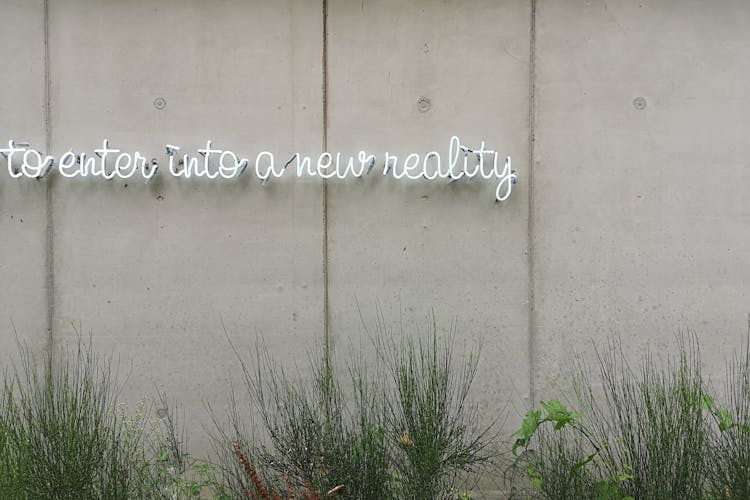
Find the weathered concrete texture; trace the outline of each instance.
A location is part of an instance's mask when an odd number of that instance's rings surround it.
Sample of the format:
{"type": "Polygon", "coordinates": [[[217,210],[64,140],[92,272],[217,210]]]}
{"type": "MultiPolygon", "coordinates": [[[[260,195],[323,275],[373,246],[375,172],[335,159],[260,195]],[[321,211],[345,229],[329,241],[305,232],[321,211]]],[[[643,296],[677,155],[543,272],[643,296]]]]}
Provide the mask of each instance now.
{"type": "MultiPolygon", "coordinates": [[[[41,182],[23,179],[13,179],[8,175],[6,158],[0,157],[0,321],[0,367],[10,359],[5,353],[15,354],[14,324],[20,340],[25,341],[35,350],[43,349],[47,342],[47,296],[45,236],[46,224],[46,181],[41,182]]],[[[0,60],[5,61],[6,69],[0,81],[0,148],[7,148],[7,141],[27,142],[43,150],[45,146],[45,126],[44,19],[42,1],[15,0],[3,3],[4,26],[0,44],[0,60]]]]}
{"type": "Polygon", "coordinates": [[[502,155],[510,155],[522,178],[508,201],[495,204],[495,182],[396,182],[377,173],[353,182],[329,181],[329,283],[332,340],[337,353],[346,352],[350,345],[368,344],[360,317],[360,309],[366,327],[373,328],[378,303],[389,326],[398,332],[402,320],[405,333],[414,335],[418,326],[425,330],[424,317],[433,309],[439,327],[446,329],[457,319],[458,347],[483,338],[483,351],[475,389],[485,415],[495,417],[511,399],[512,415],[528,391],[527,224],[528,103],[529,3],[512,1],[402,2],[398,1],[352,2],[340,0],[329,3],[329,149],[355,153],[361,149],[380,155],[377,169],[382,172],[384,151],[403,157],[410,152],[426,153],[434,149],[446,158],[451,134],[459,135],[463,143],[476,148],[482,140],[502,155]],[[424,96],[432,102],[428,112],[419,112],[417,101],[424,96]]]}
{"type": "MultiPolygon", "coordinates": [[[[125,364],[132,363],[128,397],[132,401],[152,392],[155,384],[188,410],[193,451],[201,456],[208,448],[200,425],[208,423],[203,400],[221,408],[227,400],[230,371],[237,366],[221,325],[242,352],[255,345],[257,333],[265,336],[270,350],[285,359],[300,357],[322,337],[322,185],[286,179],[263,187],[250,174],[235,182],[172,178],[165,172],[147,185],[140,180],[63,179],[54,191],[57,338],[65,338],[80,321],[83,332],[92,331],[98,349],[118,354],[125,364]]],[[[69,148],[91,152],[106,136],[115,147],[157,157],[167,169],[164,144],[181,145],[192,156],[212,138],[216,147],[231,149],[252,159],[265,148],[280,156],[296,150],[319,152],[321,145],[321,6],[305,1],[273,2],[102,2],[94,0],[51,4],[53,147],[58,155],[69,148]],[[166,108],[157,111],[153,102],[158,96],[166,100],[166,108]]]]}
{"type": "Polygon", "coordinates": [[[750,35],[747,31],[750,7],[746,2],[664,2],[546,1],[538,3],[537,14],[534,221],[536,317],[534,374],[539,396],[556,392],[556,377],[572,351],[588,349],[588,341],[617,332],[629,346],[658,348],[670,343],[677,329],[694,328],[702,340],[704,358],[715,375],[723,367],[718,354],[727,355],[740,344],[747,327],[750,272],[750,202],[746,189],[750,185],[748,128],[750,112],[750,35]]]}
{"type": "MultiPolygon", "coordinates": [[[[160,387],[187,409],[193,453],[205,453],[203,400],[222,408],[235,361],[221,328],[243,352],[263,333],[271,352],[289,364],[322,345],[327,281],[331,342],[338,360],[358,345],[369,346],[363,327],[373,328],[378,303],[387,327],[413,333],[432,309],[440,327],[458,320],[457,349],[484,339],[476,393],[488,418],[510,406],[509,430],[526,407],[567,388],[561,374],[575,351],[589,352],[590,341],[618,332],[633,350],[664,350],[680,327],[696,329],[711,376],[718,377],[722,357],[738,347],[746,330],[750,279],[749,197],[750,119],[750,5],[741,0],[716,2],[537,1],[533,24],[531,1],[502,0],[327,1],[327,33],[323,33],[323,2],[288,0],[274,2],[75,0],[49,3],[49,82],[51,91],[51,152],[58,156],[69,149],[90,154],[108,137],[112,146],[157,158],[166,171],[165,143],[177,144],[193,156],[208,140],[253,159],[260,150],[271,150],[281,162],[295,151],[316,155],[322,147],[352,155],[363,149],[379,156],[377,171],[359,180],[285,179],[262,186],[250,174],[232,183],[160,175],[152,181],[52,178],[52,203],[47,205],[47,182],[0,178],[0,351],[13,350],[11,321],[36,350],[47,344],[47,310],[53,310],[55,340],[67,343],[76,329],[92,333],[97,350],[116,354],[130,374],[130,402],[160,387]],[[470,146],[485,145],[511,156],[521,179],[508,202],[494,203],[495,182],[396,182],[379,174],[384,154],[446,152],[453,134],[470,146]],[[52,212],[54,300],[48,303],[47,210],[52,212]],[[418,109],[420,97],[429,99],[429,109],[418,109]],[[528,123],[531,93],[536,115],[528,123]],[[533,155],[533,184],[527,164],[533,155]]],[[[45,150],[45,50],[43,1],[4,1],[0,56],[12,65],[0,82],[0,140],[15,139],[45,150]]]]}

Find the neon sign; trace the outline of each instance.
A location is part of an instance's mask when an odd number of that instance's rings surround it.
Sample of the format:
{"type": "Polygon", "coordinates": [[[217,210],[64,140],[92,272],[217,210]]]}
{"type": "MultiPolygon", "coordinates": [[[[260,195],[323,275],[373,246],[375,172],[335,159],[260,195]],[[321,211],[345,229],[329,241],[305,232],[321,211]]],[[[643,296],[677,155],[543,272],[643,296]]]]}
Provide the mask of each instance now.
{"type": "MultiPolygon", "coordinates": [[[[462,144],[456,135],[449,140],[447,155],[432,151],[423,154],[413,153],[400,157],[386,152],[379,157],[362,150],[355,155],[344,155],[339,152],[324,152],[317,156],[305,156],[297,152],[285,163],[277,163],[274,154],[268,151],[260,151],[252,161],[230,150],[215,148],[210,140],[194,154],[183,153],[181,145],[165,144],[168,172],[171,176],[184,178],[199,177],[210,179],[237,179],[247,170],[264,184],[275,178],[282,178],[289,169],[298,177],[311,177],[347,179],[364,177],[374,171],[397,180],[455,181],[477,179],[496,180],[495,200],[507,201],[518,178],[508,155],[502,163],[497,151],[485,148],[485,142],[473,149],[462,144]]],[[[137,176],[147,182],[158,173],[160,165],[155,158],[150,160],[138,151],[130,153],[110,146],[109,140],[104,139],[100,148],[94,149],[92,155],[69,150],[58,157],[43,155],[28,145],[10,140],[7,148],[0,148],[0,154],[7,160],[7,172],[13,178],[29,178],[40,179],[54,171],[66,178],[100,177],[104,179],[127,179],[137,176]]]]}

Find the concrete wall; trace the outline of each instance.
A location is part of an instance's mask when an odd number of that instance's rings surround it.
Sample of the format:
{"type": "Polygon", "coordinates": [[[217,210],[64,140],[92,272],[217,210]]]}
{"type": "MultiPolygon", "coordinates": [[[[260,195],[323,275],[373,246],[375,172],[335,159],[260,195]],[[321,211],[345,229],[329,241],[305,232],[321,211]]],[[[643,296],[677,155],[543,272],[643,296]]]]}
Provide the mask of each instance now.
{"type": "Polygon", "coordinates": [[[557,377],[565,348],[581,346],[586,339],[616,332],[633,346],[661,347],[670,344],[676,329],[694,329],[703,341],[703,356],[716,376],[723,371],[723,356],[735,349],[747,327],[750,275],[750,200],[746,197],[749,178],[750,89],[742,83],[749,76],[750,37],[739,27],[750,19],[750,6],[744,2],[616,2],[539,1],[537,5],[533,199],[533,343],[534,385],[542,393],[557,377]]]}
{"type": "MultiPolygon", "coordinates": [[[[0,233],[2,237],[0,254],[0,350],[15,350],[16,341],[14,331],[38,348],[45,346],[48,341],[49,303],[47,273],[47,187],[45,182],[16,183],[3,176],[0,186],[0,233]]],[[[27,141],[44,146],[46,134],[45,105],[45,27],[43,2],[17,1],[4,3],[5,15],[17,20],[4,29],[0,46],[0,58],[16,63],[12,78],[4,77],[0,80],[0,131],[18,130],[18,137],[28,137],[27,141]]]]}
{"type": "MultiPolygon", "coordinates": [[[[16,180],[0,173],[0,349],[13,350],[13,328],[38,350],[90,331],[100,351],[116,353],[132,371],[127,396],[134,400],[152,392],[155,384],[186,406],[193,430],[209,422],[203,402],[222,407],[235,363],[221,326],[242,351],[252,346],[261,332],[278,357],[303,360],[313,346],[330,345],[335,355],[366,341],[363,325],[373,325],[379,306],[389,326],[414,328],[431,309],[444,327],[457,317],[460,341],[484,340],[477,395],[489,415],[511,403],[509,429],[529,404],[565,388],[559,377],[573,352],[590,349],[590,340],[619,332],[635,350],[669,345],[677,328],[694,328],[702,339],[709,369],[718,376],[723,356],[739,346],[747,324],[750,275],[749,131],[750,7],[744,2],[664,2],[530,0],[374,1],[50,1],[4,0],[0,54],[7,63],[0,84],[0,141],[13,138],[58,155],[70,148],[89,152],[106,137],[118,147],[163,157],[164,143],[176,142],[193,151],[209,140],[252,156],[259,150],[355,153],[361,149],[402,154],[446,147],[451,134],[510,154],[521,179],[508,202],[493,203],[494,188],[487,183],[405,184],[382,178],[360,182],[286,178],[263,186],[249,175],[232,184],[157,177],[151,183],[70,179],[16,180]],[[426,113],[416,107],[420,96],[431,101],[426,113]]],[[[191,438],[198,454],[208,446],[203,437],[191,438]]]]}

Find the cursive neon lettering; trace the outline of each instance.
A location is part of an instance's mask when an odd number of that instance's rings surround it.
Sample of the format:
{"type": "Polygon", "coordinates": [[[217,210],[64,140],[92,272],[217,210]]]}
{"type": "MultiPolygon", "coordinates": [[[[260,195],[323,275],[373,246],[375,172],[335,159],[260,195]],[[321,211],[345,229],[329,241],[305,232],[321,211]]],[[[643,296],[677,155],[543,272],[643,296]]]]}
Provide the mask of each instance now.
{"type": "MultiPolygon", "coordinates": [[[[371,172],[376,165],[382,165],[381,174],[399,181],[436,181],[444,179],[451,181],[481,179],[495,181],[495,201],[504,201],[508,199],[518,178],[509,155],[503,163],[497,150],[486,148],[485,141],[481,141],[479,147],[473,149],[461,143],[459,137],[454,135],[449,140],[447,151],[432,150],[426,153],[412,152],[402,157],[385,152],[381,155],[372,154],[363,149],[352,155],[341,152],[322,152],[316,158],[296,152],[285,163],[276,161],[273,152],[263,151],[256,154],[252,173],[264,183],[274,177],[283,177],[288,167],[293,166],[291,175],[332,179],[360,178],[371,172]]],[[[66,151],[57,158],[51,155],[44,155],[27,144],[8,140],[6,148],[0,148],[0,162],[5,161],[8,174],[12,179],[29,178],[41,178],[55,171],[64,178],[91,177],[128,179],[138,174],[146,182],[154,178],[160,169],[156,158],[150,159],[137,151],[131,153],[111,146],[108,139],[104,139],[99,147],[93,149],[93,153],[66,151]]],[[[183,178],[200,177],[212,180],[231,180],[240,177],[250,165],[250,161],[232,150],[213,147],[212,140],[207,140],[204,147],[197,148],[194,153],[183,151],[180,145],[165,144],[169,176],[183,178]]]]}

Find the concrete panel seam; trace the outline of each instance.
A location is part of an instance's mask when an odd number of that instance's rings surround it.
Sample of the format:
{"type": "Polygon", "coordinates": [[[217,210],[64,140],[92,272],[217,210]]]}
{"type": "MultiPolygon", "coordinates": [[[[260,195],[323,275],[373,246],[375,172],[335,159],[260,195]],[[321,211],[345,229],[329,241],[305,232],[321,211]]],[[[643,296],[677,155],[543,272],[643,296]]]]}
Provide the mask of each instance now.
{"type": "Polygon", "coordinates": [[[529,62],[529,108],[528,112],[529,128],[528,143],[529,141],[528,186],[527,268],[528,272],[528,330],[529,382],[529,404],[533,406],[536,396],[534,376],[536,349],[535,350],[536,332],[535,307],[534,244],[534,171],[535,135],[535,82],[536,16],[536,0],[530,0],[530,29],[529,62]]]}
{"type": "MultiPolygon", "coordinates": [[[[329,262],[328,239],[328,188],[327,179],[324,179],[323,186],[323,277],[324,296],[323,300],[324,316],[323,320],[324,326],[324,352],[327,358],[330,356],[330,317],[329,294],[329,262]]],[[[322,131],[322,146],[324,153],[328,148],[328,0],[322,0],[322,118],[323,122],[322,131]]]]}
{"type": "MultiPolygon", "coordinates": [[[[53,353],[54,339],[53,333],[55,310],[55,286],[54,263],[54,228],[52,183],[49,176],[46,180],[45,247],[45,262],[47,306],[46,310],[47,342],[48,353],[53,353]]],[[[44,108],[45,148],[49,155],[52,147],[51,120],[51,91],[50,68],[49,37],[49,0],[44,0],[43,6],[44,56],[44,108]]]]}

